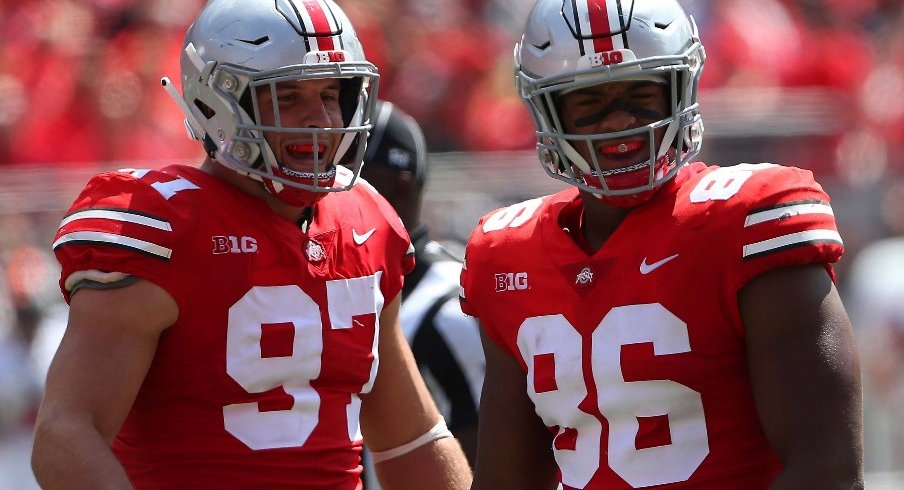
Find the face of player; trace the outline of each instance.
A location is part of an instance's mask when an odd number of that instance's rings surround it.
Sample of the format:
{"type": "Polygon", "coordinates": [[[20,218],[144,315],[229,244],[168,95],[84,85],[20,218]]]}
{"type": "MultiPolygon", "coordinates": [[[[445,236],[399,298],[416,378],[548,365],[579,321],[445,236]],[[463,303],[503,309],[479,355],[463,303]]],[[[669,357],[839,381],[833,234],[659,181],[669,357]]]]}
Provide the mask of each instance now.
{"type": "MultiPolygon", "coordinates": [[[[564,95],[560,102],[562,122],[567,133],[582,135],[589,135],[618,132],[642,127],[665,118],[669,114],[668,85],[651,81],[623,81],[599,84],[575,90],[564,95]]],[[[601,169],[608,170],[629,167],[650,159],[650,142],[645,133],[621,138],[596,140],[590,145],[576,141],[573,146],[589,164],[593,162],[591,151],[595,153],[601,169]]],[[[654,133],[656,152],[667,128],[661,126],[654,133]]]]}
{"type": "MultiPolygon", "coordinates": [[[[274,93],[269,85],[258,87],[258,101],[263,126],[277,126],[276,114],[273,108],[274,98],[278,108],[279,126],[286,128],[339,128],[344,127],[339,101],[340,83],[338,79],[314,79],[310,80],[279,82],[274,93]]],[[[313,172],[316,156],[319,163],[319,172],[329,171],[334,156],[338,149],[341,133],[319,134],[315,145],[314,136],[310,134],[272,131],[266,131],[265,137],[281,167],[300,172],[313,172]]]]}

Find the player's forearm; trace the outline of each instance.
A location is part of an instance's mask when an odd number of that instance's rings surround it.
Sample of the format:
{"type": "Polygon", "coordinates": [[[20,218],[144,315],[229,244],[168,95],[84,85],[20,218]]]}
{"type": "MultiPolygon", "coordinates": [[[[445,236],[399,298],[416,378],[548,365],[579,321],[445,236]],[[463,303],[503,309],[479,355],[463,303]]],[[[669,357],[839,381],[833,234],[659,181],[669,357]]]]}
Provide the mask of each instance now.
{"type": "Polygon", "coordinates": [[[418,490],[424,488],[424,482],[430,482],[430,488],[449,490],[469,489],[472,481],[471,470],[456,439],[447,437],[433,441],[401,456],[378,463],[375,468],[382,487],[387,490],[418,490]]]}
{"type": "Polygon", "coordinates": [[[118,490],[133,489],[125,472],[100,434],[91,427],[83,424],[60,422],[39,422],[36,430],[32,458],[32,468],[38,482],[44,490],[81,488],[103,490],[118,490]]]}
{"type": "MultiPolygon", "coordinates": [[[[796,405],[807,407],[806,413],[790,413],[785,415],[791,420],[790,427],[786,429],[786,437],[776,448],[784,467],[769,488],[775,490],[814,488],[838,490],[864,489],[861,409],[859,402],[859,384],[852,382],[834,386],[833,391],[837,394],[852,390],[856,391],[856,395],[834,397],[830,396],[812,397],[822,400],[826,411],[814,406],[808,406],[801,400],[796,405]]],[[[773,437],[773,442],[782,441],[773,437]]],[[[770,432],[776,432],[773,425],[770,432]]],[[[811,376],[810,382],[815,383],[811,376]]]]}
{"type": "Polygon", "coordinates": [[[527,451],[519,451],[506,442],[499,446],[494,443],[479,456],[475,470],[474,483],[471,490],[520,490],[528,488],[534,490],[552,490],[558,488],[558,483],[555,462],[550,451],[547,458],[537,459],[538,454],[527,451]]]}
{"type": "Polygon", "coordinates": [[[477,427],[476,426],[467,427],[462,429],[452,430],[453,434],[459,442],[466,458],[469,464],[472,468],[476,465],[477,447],[477,427]]]}
{"type": "Polygon", "coordinates": [[[808,461],[797,464],[788,464],[770,486],[768,490],[789,490],[805,488],[815,488],[837,490],[862,490],[864,486],[862,464],[851,463],[838,467],[824,461],[808,461]]]}

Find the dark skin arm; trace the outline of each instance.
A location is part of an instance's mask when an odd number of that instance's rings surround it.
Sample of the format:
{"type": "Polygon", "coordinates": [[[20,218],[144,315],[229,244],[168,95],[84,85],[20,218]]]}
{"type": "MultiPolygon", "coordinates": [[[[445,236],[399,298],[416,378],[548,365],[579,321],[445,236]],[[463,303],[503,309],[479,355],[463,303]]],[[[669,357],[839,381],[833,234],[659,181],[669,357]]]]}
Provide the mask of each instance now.
{"type": "Polygon", "coordinates": [[[453,435],[458,439],[469,465],[473,468],[476,464],[478,430],[476,425],[452,431],[453,435]]]}
{"type": "Polygon", "coordinates": [[[832,489],[863,489],[862,417],[860,371],[851,325],[835,286],[821,264],[775,269],[754,279],[739,292],[739,305],[746,331],[749,372],[757,408],[766,436],[784,464],[784,469],[771,486],[772,490],[809,488],[832,489]]]}
{"type": "Polygon", "coordinates": [[[477,462],[473,489],[495,490],[552,489],[557,487],[556,466],[552,451],[552,436],[534,410],[534,406],[527,394],[525,373],[518,361],[503,351],[481,331],[482,341],[486,357],[486,373],[481,396],[478,433],[477,462]]]}
{"type": "MultiPolygon", "coordinates": [[[[408,344],[401,331],[399,316],[402,295],[398,295],[381,313],[379,347],[380,365],[372,392],[361,396],[362,404],[360,419],[362,431],[369,450],[380,452],[395,448],[416,439],[435,425],[441,417],[419,373],[408,344]]],[[[424,487],[424,482],[431,482],[435,487],[450,490],[467,489],[471,483],[471,472],[457,439],[447,437],[429,442],[405,454],[376,464],[375,469],[382,487],[388,490],[418,490],[424,487]]]]}

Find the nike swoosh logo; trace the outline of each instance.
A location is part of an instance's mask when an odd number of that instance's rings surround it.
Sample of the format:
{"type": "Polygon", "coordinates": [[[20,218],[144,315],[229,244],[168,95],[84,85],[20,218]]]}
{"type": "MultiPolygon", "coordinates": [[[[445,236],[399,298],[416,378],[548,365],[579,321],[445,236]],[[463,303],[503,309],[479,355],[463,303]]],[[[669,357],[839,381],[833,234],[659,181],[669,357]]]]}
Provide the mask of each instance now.
{"type": "Polygon", "coordinates": [[[645,256],[640,265],[640,273],[645,275],[650,273],[665,264],[679,256],[679,254],[675,254],[671,256],[658,261],[651,264],[647,264],[645,256]]]}
{"type": "Polygon", "coordinates": [[[354,242],[358,245],[364,244],[372,235],[376,230],[376,228],[373,228],[363,234],[358,234],[354,229],[352,230],[354,242]]]}

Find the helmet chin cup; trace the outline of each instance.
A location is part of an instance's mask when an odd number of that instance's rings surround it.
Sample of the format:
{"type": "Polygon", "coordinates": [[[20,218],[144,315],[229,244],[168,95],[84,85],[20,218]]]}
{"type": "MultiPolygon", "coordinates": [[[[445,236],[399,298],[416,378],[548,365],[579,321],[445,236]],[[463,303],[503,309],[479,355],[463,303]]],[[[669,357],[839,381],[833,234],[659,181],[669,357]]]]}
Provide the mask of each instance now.
{"type": "MultiPolygon", "coordinates": [[[[579,173],[585,185],[593,189],[591,193],[602,202],[617,207],[628,208],[637,206],[649,200],[660,189],[662,185],[650,185],[650,170],[648,166],[644,166],[643,168],[629,172],[604,176],[605,188],[597,173],[579,173]],[[610,193],[623,191],[632,189],[637,191],[625,194],[616,194],[610,193]],[[609,193],[596,191],[605,189],[609,188],[609,193]]],[[[662,180],[669,172],[675,168],[675,163],[667,154],[657,159],[654,168],[654,182],[662,180]]]]}
{"type": "MultiPolygon", "coordinates": [[[[293,187],[285,185],[279,181],[265,178],[261,180],[266,190],[272,195],[284,203],[291,206],[298,207],[307,207],[314,204],[326,196],[327,191],[317,192],[297,187],[293,187]]],[[[332,177],[323,181],[324,187],[332,187],[335,181],[335,172],[332,177]]],[[[279,168],[277,172],[283,174],[284,178],[296,180],[297,178],[288,176],[279,168]]]]}
{"type": "Polygon", "coordinates": [[[335,187],[337,170],[334,163],[327,172],[319,172],[321,166],[325,166],[323,161],[315,160],[315,167],[312,172],[296,172],[285,168],[280,165],[270,145],[265,141],[260,145],[263,149],[263,162],[260,169],[255,177],[262,182],[266,190],[272,195],[288,205],[298,207],[307,207],[317,202],[334,189],[346,189],[350,186],[335,187]]]}

